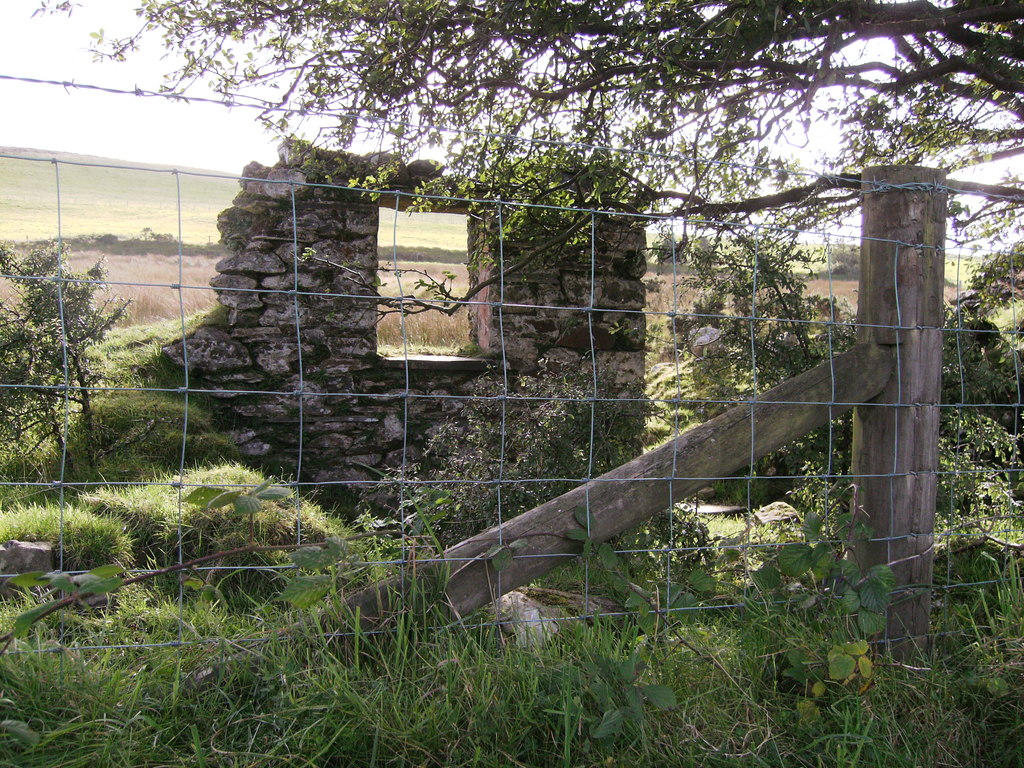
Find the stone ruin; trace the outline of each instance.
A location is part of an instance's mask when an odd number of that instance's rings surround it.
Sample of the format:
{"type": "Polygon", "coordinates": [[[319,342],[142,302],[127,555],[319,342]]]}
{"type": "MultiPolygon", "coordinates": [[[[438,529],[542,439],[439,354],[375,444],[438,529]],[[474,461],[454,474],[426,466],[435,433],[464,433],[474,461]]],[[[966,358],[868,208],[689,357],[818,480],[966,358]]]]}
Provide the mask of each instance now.
{"type": "MultiPolygon", "coordinates": [[[[230,255],[219,262],[212,284],[226,319],[220,324],[206,324],[164,352],[187,370],[190,390],[208,392],[219,404],[220,415],[245,458],[303,482],[340,485],[377,480],[381,472],[420,460],[428,440],[445,420],[456,417],[481,377],[513,381],[517,375],[545,372],[592,370],[595,360],[600,397],[636,397],[643,393],[645,325],[644,309],[645,234],[641,223],[613,216],[594,218],[595,237],[577,257],[507,276],[476,294],[467,312],[471,335],[482,353],[478,357],[432,356],[385,357],[378,354],[377,338],[380,298],[375,289],[378,266],[378,203],[372,195],[340,185],[375,173],[386,158],[286,147],[273,168],[252,162],[244,170],[239,194],[217,222],[230,255]]],[[[468,213],[470,285],[478,285],[495,275],[499,243],[493,214],[483,206],[468,213]]],[[[395,200],[440,173],[432,163],[418,162],[391,168],[391,191],[383,200],[395,200]]],[[[502,255],[508,264],[515,254],[506,242],[502,255]]]]}

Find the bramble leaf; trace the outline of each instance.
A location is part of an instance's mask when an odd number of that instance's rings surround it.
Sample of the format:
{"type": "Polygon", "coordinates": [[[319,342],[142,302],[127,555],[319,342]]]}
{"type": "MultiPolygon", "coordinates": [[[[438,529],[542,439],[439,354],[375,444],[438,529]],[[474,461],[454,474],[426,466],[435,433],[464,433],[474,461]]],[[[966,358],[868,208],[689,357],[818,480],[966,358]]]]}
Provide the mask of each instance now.
{"type": "Polygon", "coordinates": [[[862,583],[857,586],[857,591],[863,606],[869,610],[878,613],[884,613],[890,601],[890,594],[895,585],[895,577],[889,567],[884,565],[871,567],[862,583]]]}
{"type": "Polygon", "coordinates": [[[857,615],[858,627],[864,635],[869,637],[885,630],[886,624],[886,620],[884,615],[862,608],[857,615]]]}
{"type": "Polygon", "coordinates": [[[320,570],[333,566],[345,557],[348,551],[348,543],[339,537],[331,536],[322,545],[318,546],[303,547],[292,552],[289,557],[296,566],[309,570],[320,570]]]}
{"type": "Polygon", "coordinates": [[[248,515],[252,515],[256,513],[260,510],[262,505],[259,499],[250,495],[238,495],[233,501],[235,511],[240,514],[248,515]]]}
{"type": "Polygon", "coordinates": [[[588,532],[590,527],[590,516],[586,507],[581,505],[576,507],[574,511],[574,518],[576,521],[584,531],[588,532]]]}
{"type": "Polygon", "coordinates": [[[696,570],[690,572],[688,579],[689,585],[698,592],[709,593],[715,591],[717,584],[713,577],[704,571],[696,570]]]}
{"type": "Polygon", "coordinates": [[[618,568],[620,564],[618,555],[608,543],[603,543],[598,546],[597,555],[603,567],[608,570],[614,570],[618,568]]]}
{"type": "Polygon", "coordinates": [[[272,485],[258,492],[253,492],[251,495],[262,501],[277,500],[283,499],[293,495],[292,489],[281,486],[272,485]]]}
{"type": "Polygon", "coordinates": [[[44,578],[45,572],[40,571],[23,573],[12,577],[7,580],[7,585],[28,589],[36,587],[45,586],[49,584],[49,578],[44,578]]]}
{"type": "Polygon", "coordinates": [[[48,601],[48,602],[38,605],[18,615],[15,619],[11,632],[14,637],[22,637],[26,635],[33,624],[43,615],[53,608],[58,601],[48,601]]]}
{"type": "Polygon", "coordinates": [[[765,565],[760,568],[751,574],[751,578],[755,586],[762,591],[771,591],[778,588],[781,584],[781,575],[779,571],[775,566],[769,565],[765,565]]]}
{"type": "Polygon", "coordinates": [[[310,607],[322,599],[330,590],[332,579],[329,575],[320,574],[318,575],[301,575],[291,579],[281,593],[280,598],[289,602],[298,608],[305,609],[310,607]]]}
{"type": "Polygon", "coordinates": [[[513,553],[509,547],[503,546],[491,559],[491,564],[495,571],[501,571],[512,561],[513,553]]]}
{"type": "Polygon", "coordinates": [[[856,669],[856,663],[854,658],[838,649],[834,649],[828,653],[828,661],[829,677],[834,680],[841,681],[846,680],[854,674],[856,669]]]}
{"type": "Polygon", "coordinates": [[[812,549],[809,545],[802,543],[783,545],[778,554],[778,567],[783,574],[793,577],[797,577],[803,574],[812,566],[812,549]]]}
{"type": "Polygon", "coordinates": [[[662,685],[646,685],[641,688],[644,697],[660,710],[664,710],[676,705],[677,701],[676,695],[670,687],[662,685]]]}
{"type": "Polygon", "coordinates": [[[605,712],[600,723],[591,730],[591,737],[594,739],[601,739],[616,735],[620,732],[624,721],[624,711],[620,708],[616,708],[605,712]]]}
{"type": "Polygon", "coordinates": [[[243,493],[237,490],[226,490],[222,488],[210,487],[200,487],[195,489],[184,498],[184,501],[199,506],[209,508],[216,508],[225,506],[233,501],[237,497],[243,493]]]}

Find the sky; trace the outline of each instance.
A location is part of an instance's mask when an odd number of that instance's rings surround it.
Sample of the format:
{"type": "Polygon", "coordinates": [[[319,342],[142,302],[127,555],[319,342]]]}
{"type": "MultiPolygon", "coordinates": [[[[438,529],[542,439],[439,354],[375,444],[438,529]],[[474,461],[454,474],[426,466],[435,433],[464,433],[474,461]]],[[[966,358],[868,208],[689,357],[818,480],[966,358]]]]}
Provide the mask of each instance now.
{"type": "MultiPolygon", "coordinates": [[[[67,90],[59,86],[21,83],[0,79],[0,104],[6,105],[0,123],[0,147],[20,147],[79,153],[131,161],[201,168],[236,174],[251,160],[274,164],[278,140],[256,123],[256,110],[129,96],[67,90]]],[[[126,63],[96,62],[89,49],[91,32],[104,31],[109,38],[133,33],[140,25],[132,10],[137,0],[88,0],[69,17],[65,14],[31,16],[39,4],[38,0],[0,0],[0,29],[4,32],[0,53],[0,75],[93,84],[116,88],[158,90],[164,73],[174,68],[157,39],[126,63]]]]}
{"type": "MultiPolygon", "coordinates": [[[[279,141],[256,122],[256,110],[223,106],[66,89],[60,86],[14,82],[0,78],[0,102],[6,106],[0,125],[0,147],[19,147],[79,153],[129,161],[199,168],[237,174],[251,159],[273,165],[279,141]]],[[[71,14],[33,15],[40,0],[0,0],[0,28],[4,33],[0,54],[0,76],[66,81],[131,90],[157,91],[174,63],[155,36],[125,63],[97,62],[90,48],[90,33],[104,30],[108,39],[135,33],[141,23],[132,11],[138,0],[82,0],[71,14]]],[[[957,172],[957,178],[997,182],[1005,169],[1024,172],[1024,158],[1016,162],[957,172]]],[[[832,139],[819,140],[831,131],[820,130],[809,148],[792,150],[812,167],[820,167],[815,157],[827,153],[832,139]]],[[[190,96],[211,95],[192,88],[190,96]]]]}

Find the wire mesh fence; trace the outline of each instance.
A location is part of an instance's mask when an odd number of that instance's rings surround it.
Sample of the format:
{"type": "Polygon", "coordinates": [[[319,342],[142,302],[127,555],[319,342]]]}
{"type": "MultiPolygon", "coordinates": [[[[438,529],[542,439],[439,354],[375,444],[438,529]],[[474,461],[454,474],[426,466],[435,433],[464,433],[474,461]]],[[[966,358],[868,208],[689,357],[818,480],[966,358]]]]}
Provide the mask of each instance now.
{"type": "MultiPolygon", "coordinates": [[[[311,151],[270,168],[249,168],[233,205],[223,198],[222,176],[4,154],[3,163],[48,170],[49,243],[15,242],[3,248],[0,365],[5,440],[0,539],[50,543],[52,552],[9,544],[5,564],[38,554],[46,566],[3,570],[61,571],[47,598],[13,593],[4,599],[4,620],[14,623],[30,601],[103,602],[98,611],[18,633],[8,651],[174,646],[215,641],[224,630],[207,607],[212,602],[253,612],[231,632],[251,638],[287,605],[309,608],[325,600],[360,611],[362,619],[401,609],[417,582],[439,584],[434,620],[501,626],[528,642],[565,620],[627,615],[641,622],[786,598],[803,578],[802,607],[842,600],[863,635],[900,639],[884,618],[892,603],[934,594],[930,631],[943,633],[956,609],[956,592],[998,583],[1006,574],[959,567],[980,546],[1020,549],[1020,369],[1016,252],[986,258],[947,251],[941,237],[868,236],[714,217],[652,215],[600,207],[417,193],[411,166],[397,169],[405,182],[384,192],[332,182],[366,166],[367,158],[311,151]],[[131,189],[164,186],[145,209],[91,210],[89,172],[131,175],[131,189]],[[465,265],[432,263],[404,244],[412,221],[403,210],[417,203],[448,214],[441,227],[420,213],[415,223],[465,253],[465,265]],[[104,272],[90,263],[123,239],[96,237],[96,220],[144,233],[138,255],[108,255],[104,272]],[[877,507],[898,497],[917,511],[909,531],[890,526],[900,513],[877,507]],[[929,563],[926,582],[901,573],[907,559],[929,563]],[[94,582],[111,577],[130,582],[113,597],[94,582]],[[923,263],[938,281],[908,289],[923,263]],[[905,441],[923,418],[932,437],[905,441]],[[927,299],[938,323],[912,314],[927,299]],[[879,246],[869,273],[857,257],[879,246]],[[209,245],[220,199],[219,246],[209,245]],[[864,315],[869,290],[883,314],[864,315]],[[97,619],[123,613],[131,627],[97,619]],[[900,577],[871,580],[880,565],[900,577]],[[938,394],[921,400],[922,379],[938,394]]],[[[946,183],[866,181],[861,195],[908,194],[928,201],[961,191],[946,183]]],[[[343,620],[326,631],[353,631],[343,620]]]]}

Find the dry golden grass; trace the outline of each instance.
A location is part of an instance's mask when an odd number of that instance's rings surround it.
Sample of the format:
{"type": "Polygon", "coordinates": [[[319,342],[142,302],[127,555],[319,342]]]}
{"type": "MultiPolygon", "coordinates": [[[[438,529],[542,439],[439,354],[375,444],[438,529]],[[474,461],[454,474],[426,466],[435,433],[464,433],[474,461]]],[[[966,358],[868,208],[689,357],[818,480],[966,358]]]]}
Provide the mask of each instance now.
{"type": "MultiPolygon", "coordinates": [[[[208,282],[215,274],[216,256],[173,256],[154,254],[139,256],[104,255],[94,251],[80,251],[71,256],[71,267],[82,272],[102,258],[107,271],[107,285],[102,296],[129,302],[129,310],[121,325],[135,325],[207,311],[215,304],[216,297],[208,282]]],[[[461,308],[451,315],[430,311],[402,316],[396,312],[385,313],[378,327],[378,342],[383,352],[399,354],[406,350],[412,353],[449,352],[469,347],[469,324],[466,308],[461,308]]],[[[381,296],[395,297],[401,294],[429,300],[432,294],[423,282],[429,278],[446,283],[454,296],[464,295],[469,288],[466,266],[429,262],[405,262],[395,272],[393,264],[381,263],[381,296]]],[[[667,312],[688,312],[692,307],[694,289],[686,286],[673,286],[672,276],[649,272],[646,279],[648,324],[651,329],[651,343],[656,347],[674,347],[667,329],[667,312]]],[[[807,287],[810,293],[844,299],[855,310],[857,301],[857,280],[809,280],[807,287]]],[[[7,300],[11,289],[0,282],[0,300],[7,300]]],[[[946,286],[946,300],[955,298],[955,287],[946,286]]]]}
{"type": "MultiPolygon", "coordinates": [[[[464,349],[469,346],[469,322],[466,307],[460,307],[451,315],[436,311],[416,312],[402,317],[400,313],[392,311],[384,315],[378,326],[378,345],[385,354],[448,352],[464,349]]],[[[468,289],[468,274],[465,266],[427,262],[411,263],[399,263],[396,271],[394,265],[382,262],[379,274],[381,284],[378,290],[382,296],[395,297],[402,295],[429,301],[434,295],[424,284],[432,279],[443,283],[453,296],[464,296],[468,289]]]]}
{"type": "Polygon", "coordinates": [[[95,252],[83,251],[72,255],[70,260],[73,270],[84,271],[102,257],[107,273],[107,285],[102,296],[129,302],[128,312],[121,325],[137,325],[174,317],[186,316],[210,309],[215,302],[215,294],[208,284],[215,273],[216,257],[194,256],[181,257],[161,255],[104,256],[95,252]],[[171,287],[180,284],[182,289],[171,287]]]}

